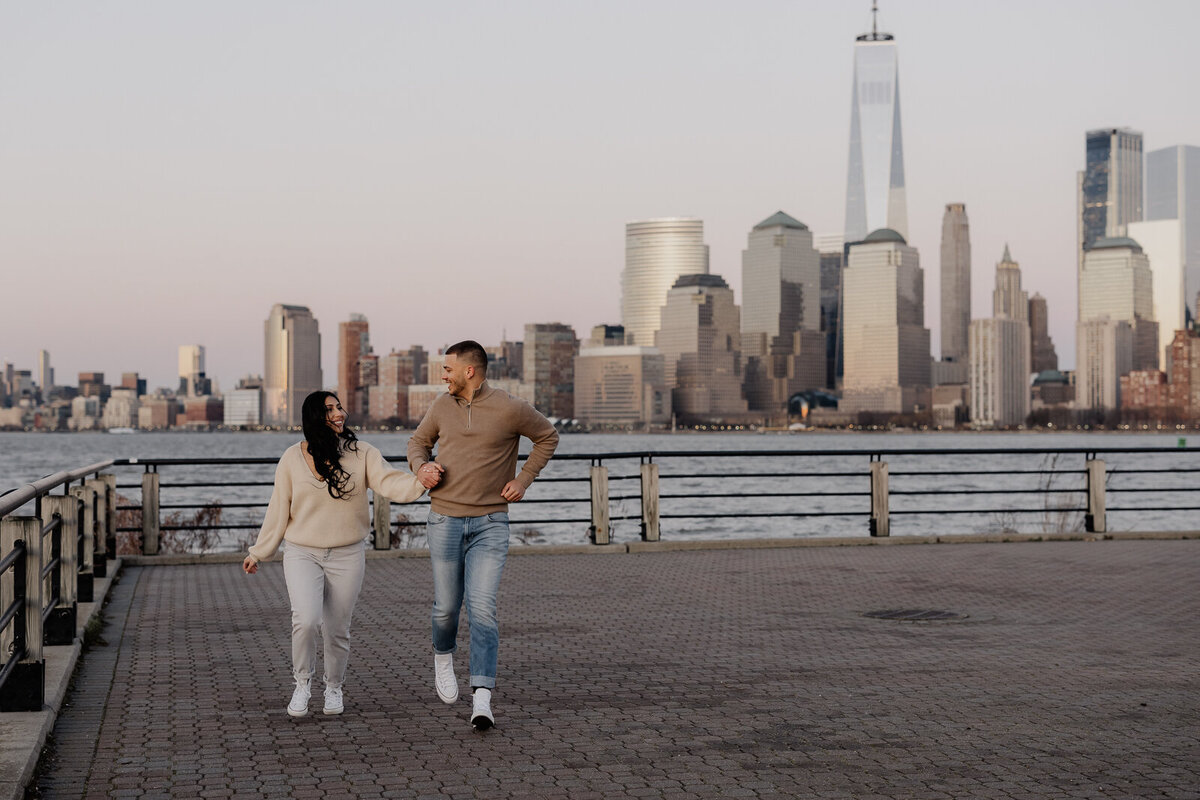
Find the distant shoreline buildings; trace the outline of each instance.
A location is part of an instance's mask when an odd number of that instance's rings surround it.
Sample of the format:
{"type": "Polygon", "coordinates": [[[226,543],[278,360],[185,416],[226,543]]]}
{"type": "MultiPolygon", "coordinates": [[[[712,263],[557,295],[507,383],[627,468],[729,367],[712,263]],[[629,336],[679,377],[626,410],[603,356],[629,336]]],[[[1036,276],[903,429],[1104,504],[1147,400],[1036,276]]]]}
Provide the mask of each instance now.
{"type": "MultiPolygon", "coordinates": [[[[1084,131],[1083,170],[1077,170],[1075,219],[1076,253],[1075,370],[1062,371],[1049,331],[1052,309],[1044,296],[1023,289],[1022,271],[1007,247],[996,265],[991,315],[973,315],[971,226],[965,201],[944,203],[940,247],[940,357],[935,359],[926,322],[925,274],[917,247],[910,243],[896,38],[879,30],[877,5],[872,4],[872,29],[854,39],[844,229],[817,236],[797,217],[779,210],[750,227],[741,257],[741,295],[712,269],[701,218],[665,216],[626,222],[618,320],[599,320],[582,341],[572,326],[551,319],[526,322],[522,341],[485,342],[491,384],[527,400],[565,429],[641,429],[677,427],[902,426],[991,429],[1139,424],[1200,424],[1200,332],[1200,147],[1175,145],[1144,152],[1143,134],[1126,126],[1084,131]]],[[[262,375],[248,375],[222,394],[200,343],[178,346],[178,385],[149,392],[138,373],[123,373],[119,385],[108,385],[102,372],[79,372],[76,386],[60,385],[46,350],[37,351],[35,371],[6,364],[0,385],[0,429],[297,427],[304,396],[324,386],[319,325],[308,306],[276,303],[264,322],[262,375]]],[[[338,324],[336,388],[353,424],[411,428],[441,392],[441,350],[414,346],[374,350],[366,316],[351,314],[338,324]]],[[[1071,265],[1046,265],[1029,256],[1033,277],[1071,265]]]]}

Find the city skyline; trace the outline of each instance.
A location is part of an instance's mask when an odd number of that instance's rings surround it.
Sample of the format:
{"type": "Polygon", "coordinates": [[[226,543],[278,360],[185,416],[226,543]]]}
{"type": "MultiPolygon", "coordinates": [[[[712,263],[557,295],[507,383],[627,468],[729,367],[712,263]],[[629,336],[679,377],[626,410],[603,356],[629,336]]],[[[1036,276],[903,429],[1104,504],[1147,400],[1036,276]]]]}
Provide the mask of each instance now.
{"type": "MultiPolygon", "coordinates": [[[[0,99],[18,123],[0,131],[6,187],[0,198],[7,296],[28,298],[0,315],[0,358],[30,368],[42,348],[51,352],[59,383],[85,371],[140,371],[152,386],[173,386],[178,345],[204,345],[209,375],[228,389],[241,374],[261,372],[257,327],[274,302],[308,306],[325,329],[321,367],[335,375],[336,325],[357,311],[369,317],[378,353],[419,342],[431,351],[461,338],[517,338],[526,323],[562,322],[580,330],[619,321],[625,222],[681,215],[703,219],[711,269],[738,290],[746,229],[781,208],[822,236],[842,231],[855,38],[872,28],[869,2],[583,6],[523,2],[420,8],[366,2],[351,13],[311,4],[137,6],[119,3],[71,10],[9,5],[0,39],[0,99]],[[61,324],[42,322],[50,292],[61,324]]],[[[1022,257],[1026,288],[1047,298],[1051,334],[1069,370],[1074,354],[1076,173],[1085,167],[1084,136],[1091,129],[1127,127],[1143,133],[1146,151],[1200,142],[1200,109],[1180,102],[1170,77],[1187,73],[1189,34],[1200,13],[1191,2],[907,5],[884,1],[878,27],[897,36],[902,84],[908,239],[932,264],[946,203],[967,203],[976,252],[999,252],[1007,241],[1022,257]]],[[[988,315],[987,264],[974,264],[972,318],[988,315]]],[[[924,305],[939,308],[939,280],[929,275],[924,305]]],[[[939,314],[928,314],[936,354],[939,314]]]]}

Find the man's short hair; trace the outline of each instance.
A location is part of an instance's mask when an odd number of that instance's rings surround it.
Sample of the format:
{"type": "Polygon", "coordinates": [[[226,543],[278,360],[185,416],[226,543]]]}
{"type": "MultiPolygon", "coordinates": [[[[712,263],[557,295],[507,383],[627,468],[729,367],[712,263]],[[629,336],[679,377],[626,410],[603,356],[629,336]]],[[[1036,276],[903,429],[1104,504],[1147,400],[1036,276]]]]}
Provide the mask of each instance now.
{"type": "Polygon", "coordinates": [[[461,361],[468,365],[473,366],[482,374],[486,374],[488,360],[486,352],[480,344],[473,340],[465,340],[452,345],[445,350],[444,355],[454,355],[461,361]]]}

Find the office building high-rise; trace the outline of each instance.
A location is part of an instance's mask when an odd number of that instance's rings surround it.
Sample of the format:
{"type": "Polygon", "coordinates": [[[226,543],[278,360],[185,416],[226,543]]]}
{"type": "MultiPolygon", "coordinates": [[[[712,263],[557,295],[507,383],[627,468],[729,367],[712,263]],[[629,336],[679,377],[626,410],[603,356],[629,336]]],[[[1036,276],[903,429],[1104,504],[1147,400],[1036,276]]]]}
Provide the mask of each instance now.
{"type": "Polygon", "coordinates": [[[1030,326],[1031,348],[1031,372],[1036,373],[1058,370],[1058,357],[1051,337],[1048,332],[1048,311],[1046,299],[1036,292],[1029,302],[1028,318],[1030,326]]]}
{"type": "Polygon", "coordinates": [[[1097,239],[1085,255],[1079,291],[1081,323],[1103,318],[1129,323],[1132,339],[1132,370],[1157,369],[1159,365],[1158,326],[1153,316],[1152,277],[1149,261],[1138,243],[1127,237],[1097,239]]]}
{"type": "Polygon", "coordinates": [[[321,347],[318,322],[307,307],[275,303],[264,325],[264,400],[263,421],[265,425],[293,427],[300,426],[302,405],[307,395],[322,388],[321,347]]]}
{"type": "MultiPolygon", "coordinates": [[[[1084,255],[1098,239],[1123,237],[1127,235],[1127,224],[1143,220],[1143,141],[1141,133],[1127,128],[1104,128],[1086,132],[1086,168],[1077,174],[1077,215],[1078,253],[1077,273],[1082,272],[1084,255]]],[[[1085,319],[1080,312],[1079,319],[1085,319]]]]}
{"type": "Polygon", "coordinates": [[[211,389],[211,382],[206,376],[206,352],[204,347],[200,345],[183,345],[178,348],[178,394],[182,396],[197,396],[210,394],[211,389]]]}
{"type": "Polygon", "coordinates": [[[705,273],[680,276],[669,292],[661,313],[661,322],[655,343],[664,357],[664,374],[666,385],[672,389],[671,406],[680,419],[691,424],[741,418],[748,410],[743,394],[743,374],[740,349],[740,315],[732,291],[722,277],[705,273]]]}
{"type": "Polygon", "coordinates": [[[1144,221],[1130,224],[1127,234],[1141,245],[1149,259],[1153,278],[1154,313],[1160,327],[1159,346],[1161,356],[1172,345],[1175,331],[1186,328],[1189,322],[1197,319],[1197,295],[1200,290],[1200,147],[1179,145],[1152,151],[1145,158],[1146,207],[1144,221]]]}
{"type": "Polygon", "coordinates": [[[48,400],[50,394],[54,387],[54,372],[50,362],[50,353],[44,349],[38,351],[37,362],[37,382],[42,394],[43,401],[48,400]]]}
{"type": "Polygon", "coordinates": [[[523,368],[524,382],[533,386],[535,408],[548,417],[558,419],[574,419],[574,371],[575,357],[579,351],[579,341],[572,327],[559,323],[531,323],[525,325],[523,355],[523,368]]]}
{"type": "Polygon", "coordinates": [[[912,411],[928,394],[930,383],[930,336],[924,322],[924,281],[918,251],[907,244],[902,236],[894,230],[882,229],[872,233],[861,242],[850,246],[847,266],[844,275],[844,394],[839,409],[851,412],[903,413],[912,411]]]}
{"type": "Polygon", "coordinates": [[[821,289],[820,287],[821,327],[825,337],[826,367],[825,385],[829,388],[837,387],[841,372],[841,359],[842,274],[845,256],[844,237],[840,234],[826,234],[814,237],[814,244],[819,254],[821,289]]]}
{"type": "Polygon", "coordinates": [[[967,359],[967,335],[971,317],[971,256],[968,220],[964,203],[948,203],[943,218],[940,260],[941,310],[941,357],[943,361],[965,364],[967,359]]]}
{"type": "Polygon", "coordinates": [[[971,420],[974,424],[993,427],[1022,425],[1030,411],[1030,330],[1028,320],[1029,296],[1022,290],[1019,266],[1012,258],[1007,244],[1001,260],[996,266],[992,318],[973,320],[969,326],[969,376],[971,420]]]}
{"type": "Polygon", "coordinates": [[[669,423],[671,418],[671,390],[665,381],[663,356],[657,348],[625,345],[613,337],[606,337],[602,331],[600,341],[590,340],[574,359],[575,388],[574,414],[582,423],[595,427],[639,428],[651,425],[669,423]]]}
{"type": "MultiPolygon", "coordinates": [[[[907,236],[907,219],[899,89],[897,49],[892,34],[879,32],[873,15],[872,31],[857,37],[855,48],[849,159],[844,236],[847,242],[861,241],[871,231],[886,228],[907,236]]],[[[877,8],[873,7],[872,14],[877,16],[877,8]]]]}
{"type": "Polygon", "coordinates": [[[703,222],[697,218],[673,217],[630,222],[626,226],[626,259],[622,279],[621,314],[629,345],[653,346],[661,320],[661,310],[665,303],[667,293],[682,274],[707,274],[709,270],[709,248],[703,241],[703,222]]]}
{"type": "Polygon", "coordinates": [[[781,211],[753,227],[742,255],[741,348],[746,370],[746,397],[752,410],[783,411],[794,392],[823,386],[825,382],[825,342],[821,329],[820,290],[821,280],[819,255],[813,247],[813,237],[807,226],[781,211]]]}
{"type": "Polygon", "coordinates": [[[369,339],[369,326],[367,318],[363,314],[351,313],[349,321],[339,322],[338,357],[338,394],[347,415],[366,415],[367,409],[364,403],[360,374],[359,359],[371,351],[369,339]]]}

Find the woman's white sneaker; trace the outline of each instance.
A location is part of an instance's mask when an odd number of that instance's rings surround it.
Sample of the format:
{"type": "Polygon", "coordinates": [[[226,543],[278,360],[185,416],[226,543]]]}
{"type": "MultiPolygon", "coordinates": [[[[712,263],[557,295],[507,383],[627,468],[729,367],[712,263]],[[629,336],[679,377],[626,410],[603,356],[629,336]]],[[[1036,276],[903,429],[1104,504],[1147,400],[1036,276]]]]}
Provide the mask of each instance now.
{"type": "Polygon", "coordinates": [[[435,686],[439,697],[445,704],[453,704],[458,699],[459,690],[453,667],[453,653],[439,654],[435,653],[434,657],[435,667],[435,686]]]}
{"type": "Polygon", "coordinates": [[[305,717],[308,713],[308,706],[311,695],[310,682],[306,680],[305,681],[297,680],[295,689],[290,702],[287,708],[287,712],[290,716],[297,717],[305,717]]]}
{"type": "Polygon", "coordinates": [[[324,706],[323,713],[326,715],[338,715],[343,713],[344,709],[343,692],[341,686],[327,685],[324,691],[324,706]]]}
{"type": "Polygon", "coordinates": [[[490,729],[494,724],[494,718],[490,707],[491,691],[485,688],[475,688],[473,695],[473,708],[471,716],[471,723],[475,730],[482,731],[490,729]]]}

